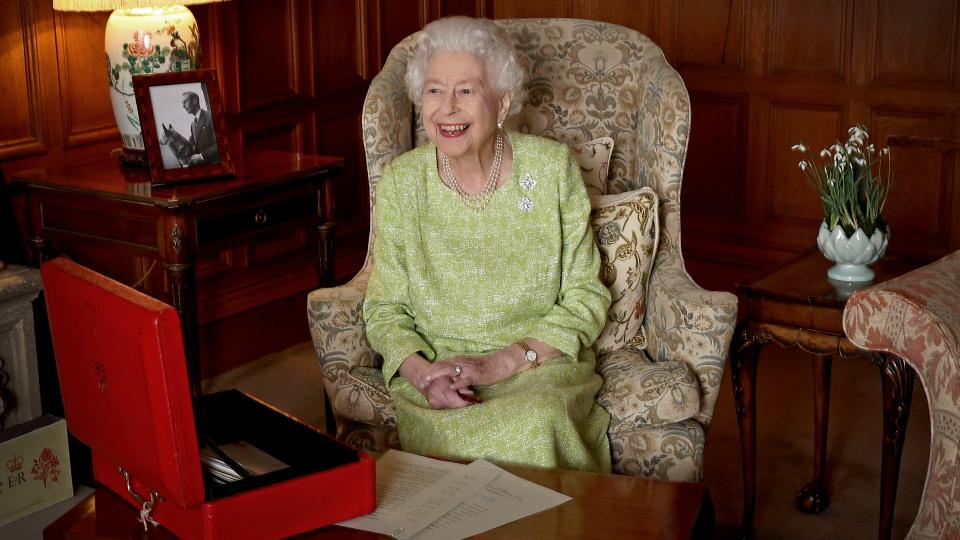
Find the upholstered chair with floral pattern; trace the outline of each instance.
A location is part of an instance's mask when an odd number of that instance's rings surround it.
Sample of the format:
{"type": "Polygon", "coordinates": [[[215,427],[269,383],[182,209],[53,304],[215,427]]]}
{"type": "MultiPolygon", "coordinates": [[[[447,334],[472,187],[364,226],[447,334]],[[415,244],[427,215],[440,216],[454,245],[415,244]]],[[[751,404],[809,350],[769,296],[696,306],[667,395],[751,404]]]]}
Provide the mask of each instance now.
{"type": "Polygon", "coordinates": [[[931,439],[928,469],[917,516],[907,535],[907,539],[960,539],[960,250],[936,262],[894,279],[854,293],[847,302],[843,318],[844,329],[849,339],[861,348],[898,356],[916,371],[927,397],[930,415],[931,439]]]}
{"type": "MultiPolygon", "coordinates": [[[[605,382],[597,401],[611,413],[610,437],[614,472],[664,479],[689,481],[702,479],[705,432],[711,421],[736,320],[736,298],[728,293],[706,291],[695,284],[685,270],[680,247],[680,190],[690,131],[690,100],[682,80],[653,41],[631,29],[607,23],[572,19],[521,19],[496,21],[513,40],[529,72],[528,96],[522,111],[508,121],[507,128],[536,134],[573,145],[608,136],[614,140],[606,194],[618,194],[650,187],[658,199],[659,235],[646,294],[633,311],[642,319],[643,340],[627,339],[617,349],[600,354],[598,368],[605,382]]],[[[323,370],[326,391],[336,418],[337,437],[374,453],[397,446],[396,413],[380,373],[380,357],[371,350],[365,337],[361,308],[365,288],[375,261],[369,251],[362,271],[344,286],[314,291],[308,299],[308,314],[315,348],[323,370]]],[[[363,106],[362,127],[373,212],[376,185],[386,163],[425,140],[413,107],[406,94],[404,74],[415,43],[415,34],[395,46],[381,72],[373,79],[363,106]]],[[[377,231],[371,230],[369,248],[377,231]]]]}

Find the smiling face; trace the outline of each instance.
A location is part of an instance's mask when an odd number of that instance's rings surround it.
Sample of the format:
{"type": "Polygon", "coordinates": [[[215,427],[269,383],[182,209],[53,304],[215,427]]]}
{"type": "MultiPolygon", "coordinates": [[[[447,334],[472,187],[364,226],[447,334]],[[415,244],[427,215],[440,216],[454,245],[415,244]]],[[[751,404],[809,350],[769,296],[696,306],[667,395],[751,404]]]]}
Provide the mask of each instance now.
{"type": "Polygon", "coordinates": [[[421,113],[423,125],[430,140],[445,154],[452,159],[477,156],[482,152],[492,152],[494,137],[498,120],[502,120],[509,109],[509,96],[498,97],[488,81],[485,67],[482,60],[470,53],[440,52],[431,57],[427,65],[423,87],[421,113]]]}

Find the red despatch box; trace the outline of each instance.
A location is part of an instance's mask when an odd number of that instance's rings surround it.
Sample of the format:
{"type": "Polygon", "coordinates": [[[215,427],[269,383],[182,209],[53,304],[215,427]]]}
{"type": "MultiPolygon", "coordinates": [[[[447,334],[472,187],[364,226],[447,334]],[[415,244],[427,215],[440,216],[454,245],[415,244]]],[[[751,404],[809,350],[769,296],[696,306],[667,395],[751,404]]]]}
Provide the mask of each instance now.
{"type": "Polygon", "coordinates": [[[70,261],[56,258],[41,268],[68,430],[92,449],[95,477],[99,482],[139,508],[155,499],[149,516],[180,537],[211,539],[276,538],[298,534],[375,510],[375,464],[371,458],[237,391],[228,391],[191,400],[179,317],[172,307],[70,261]],[[288,467],[219,484],[201,464],[201,446],[233,445],[253,446],[288,467]]]}

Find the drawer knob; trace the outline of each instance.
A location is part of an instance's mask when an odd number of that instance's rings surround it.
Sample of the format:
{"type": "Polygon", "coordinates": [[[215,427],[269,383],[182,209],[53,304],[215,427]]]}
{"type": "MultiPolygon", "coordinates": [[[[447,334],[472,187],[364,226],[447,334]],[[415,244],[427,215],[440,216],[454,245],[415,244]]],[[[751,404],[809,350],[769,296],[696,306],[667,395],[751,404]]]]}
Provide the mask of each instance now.
{"type": "Polygon", "coordinates": [[[257,211],[254,217],[254,220],[257,225],[262,225],[266,224],[267,220],[267,215],[263,209],[257,211]]]}

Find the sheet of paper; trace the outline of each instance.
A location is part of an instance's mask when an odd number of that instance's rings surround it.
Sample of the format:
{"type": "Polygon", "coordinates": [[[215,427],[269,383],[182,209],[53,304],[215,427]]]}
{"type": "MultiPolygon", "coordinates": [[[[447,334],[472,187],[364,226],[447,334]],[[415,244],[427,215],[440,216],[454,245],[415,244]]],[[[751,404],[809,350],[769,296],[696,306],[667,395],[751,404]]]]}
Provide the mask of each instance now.
{"type": "Polygon", "coordinates": [[[513,521],[546,510],[572,499],[568,496],[554,491],[518,477],[483,460],[479,460],[472,463],[488,469],[502,472],[480,492],[451,510],[415,536],[412,540],[443,540],[460,539],[475,535],[513,521]]]}
{"type": "Polygon", "coordinates": [[[465,500],[474,496],[502,472],[497,468],[487,466],[483,463],[466,465],[432,459],[391,449],[378,460],[376,466],[377,508],[373,513],[337,523],[342,526],[385,534],[400,539],[407,539],[422,530],[465,500]]]}

